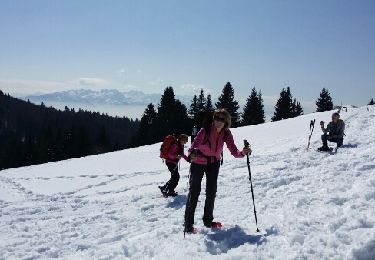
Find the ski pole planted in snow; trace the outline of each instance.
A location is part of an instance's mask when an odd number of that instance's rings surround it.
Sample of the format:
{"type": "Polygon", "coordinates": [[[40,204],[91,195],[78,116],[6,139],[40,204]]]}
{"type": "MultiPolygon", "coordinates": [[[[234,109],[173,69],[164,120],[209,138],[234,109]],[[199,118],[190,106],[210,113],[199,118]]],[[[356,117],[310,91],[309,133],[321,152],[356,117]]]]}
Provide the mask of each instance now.
{"type": "MultiPolygon", "coordinates": [[[[257,221],[257,217],[255,205],[254,193],[253,188],[251,175],[250,162],[249,158],[249,154],[247,154],[247,165],[249,174],[249,178],[251,186],[251,190],[253,203],[254,209],[255,220],[257,229],[256,230],[257,232],[261,232],[260,231],[258,227],[257,221]]],[[[244,140],[244,145],[245,147],[249,147],[250,145],[248,141],[246,140],[244,140]]]]}
{"type": "Polygon", "coordinates": [[[314,130],[315,123],[315,119],[313,120],[311,120],[310,125],[310,133],[308,141],[307,150],[309,149],[311,137],[314,130]]]}

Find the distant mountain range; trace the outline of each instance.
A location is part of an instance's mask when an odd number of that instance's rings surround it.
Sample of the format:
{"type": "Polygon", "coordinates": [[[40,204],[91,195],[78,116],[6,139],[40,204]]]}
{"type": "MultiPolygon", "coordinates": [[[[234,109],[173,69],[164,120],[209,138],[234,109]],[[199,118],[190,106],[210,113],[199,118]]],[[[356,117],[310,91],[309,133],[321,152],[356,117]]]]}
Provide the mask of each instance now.
{"type": "MultiPolygon", "coordinates": [[[[124,92],[114,89],[104,89],[97,91],[86,89],[76,89],[72,90],[43,94],[36,94],[23,97],[24,100],[29,100],[37,105],[43,102],[47,105],[60,109],[64,109],[64,105],[70,108],[80,108],[107,113],[114,116],[127,116],[133,118],[140,118],[145,108],[149,103],[153,103],[156,108],[159,103],[162,94],[147,94],[140,91],[130,91],[124,92]],[[128,107],[125,109],[121,108],[124,106],[128,107]]],[[[176,95],[176,98],[180,100],[188,108],[190,107],[193,96],[187,95],[176,95]]],[[[267,119],[270,118],[273,113],[274,107],[270,105],[265,105],[265,112],[267,119]]],[[[245,100],[239,100],[240,108],[239,112],[242,112],[243,107],[245,100]]],[[[215,104],[218,100],[215,98],[212,102],[215,104]]]]}
{"type": "MultiPolygon", "coordinates": [[[[25,100],[29,99],[31,102],[38,103],[42,102],[49,103],[53,103],[57,102],[62,103],[76,103],[90,105],[146,105],[150,103],[156,105],[160,102],[161,94],[147,94],[140,91],[133,91],[123,92],[113,89],[104,89],[97,91],[85,89],[79,89],[75,90],[71,90],[59,92],[50,93],[46,94],[39,94],[31,95],[24,97],[25,100]]],[[[192,97],[185,95],[177,95],[176,98],[186,105],[190,105],[192,97]]]]}

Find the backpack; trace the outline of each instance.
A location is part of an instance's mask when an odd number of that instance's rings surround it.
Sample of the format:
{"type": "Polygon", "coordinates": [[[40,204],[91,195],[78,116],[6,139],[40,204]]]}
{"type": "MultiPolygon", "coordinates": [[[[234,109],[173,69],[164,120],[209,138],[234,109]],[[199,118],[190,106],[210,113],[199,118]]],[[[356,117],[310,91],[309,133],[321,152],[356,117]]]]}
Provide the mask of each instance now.
{"type": "Polygon", "coordinates": [[[169,150],[172,144],[177,143],[177,140],[175,136],[173,135],[167,135],[164,139],[164,140],[160,148],[160,158],[165,159],[167,159],[169,150]]]}

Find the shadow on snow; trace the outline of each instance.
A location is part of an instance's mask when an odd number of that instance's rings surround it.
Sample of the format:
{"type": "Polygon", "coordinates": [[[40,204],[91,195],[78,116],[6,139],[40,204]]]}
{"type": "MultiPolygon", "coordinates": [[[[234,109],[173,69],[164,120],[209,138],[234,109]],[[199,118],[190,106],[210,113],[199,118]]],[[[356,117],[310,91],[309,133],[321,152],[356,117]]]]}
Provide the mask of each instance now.
{"type": "Polygon", "coordinates": [[[347,143],[349,144],[344,144],[339,148],[356,148],[359,146],[357,144],[353,144],[347,143]]]}
{"type": "Polygon", "coordinates": [[[185,195],[179,195],[175,197],[174,198],[173,200],[168,202],[166,206],[166,207],[170,208],[179,209],[185,206],[187,198],[187,196],[185,195]]]}
{"type": "Polygon", "coordinates": [[[249,235],[245,233],[243,229],[237,225],[229,229],[221,229],[217,230],[213,233],[208,234],[205,240],[205,244],[209,253],[213,255],[218,255],[222,253],[225,253],[234,248],[237,248],[245,244],[254,244],[259,245],[267,241],[265,237],[274,233],[273,231],[267,231],[267,234],[264,235],[260,234],[249,235]]]}

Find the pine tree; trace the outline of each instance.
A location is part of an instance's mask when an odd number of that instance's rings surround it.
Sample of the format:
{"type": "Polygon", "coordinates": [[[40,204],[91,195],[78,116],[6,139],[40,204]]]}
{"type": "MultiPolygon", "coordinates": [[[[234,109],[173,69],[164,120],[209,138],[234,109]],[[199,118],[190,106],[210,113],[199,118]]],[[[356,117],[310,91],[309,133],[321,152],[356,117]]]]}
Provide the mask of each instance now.
{"type": "Polygon", "coordinates": [[[320,94],[320,96],[316,102],[317,110],[317,112],[321,112],[333,110],[333,104],[332,99],[328,90],[328,89],[323,88],[320,94]]]}
{"type": "Polygon", "coordinates": [[[205,111],[206,105],[207,102],[205,97],[204,94],[204,90],[202,89],[201,88],[200,92],[197,102],[197,104],[199,112],[205,111]]]}
{"type": "Polygon", "coordinates": [[[213,109],[212,98],[211,99],[211,94],[208,94],[207,97],[206,108],[205,106],[206,111],[211,110],[213,109]]]}
{"type": "Polygon", "coordinates": [[[177,134],[186,133],[190,132],[190,123],[187,112],[187,108],[180,101],[175,99],[174,91],[172,87],[167,87],[162,95],[158,110],[155,127],[155,136],[159,141],[163,139],[166,135],[171,134],[177,134]]]}
{"type": "Polygon", "coordinates": [[[174,104],[173,115],[173,119],[170,125],[169,133],[174,133],[177,135],[190,133],[191,129],[191,124],[188,117],[187,110],[186,106],[179,101],[181,100],[176,99],[174,104]]]}
{"type": "Polygon", "coordinates": [[[301,102],[298,102],[295,98],[292,104],[292,117],[296,117],[302,115],[303,115],[303,109],[300,103],[301,102]]]}
{"type": "MultiPolygon", "coordinates": [[[[107,152],[109,151],[108,147],[110,144],[109,139],[107,133],[106,127],[104,126],[102,126],[98,137],[98,141],[100,152],[107,152]]],[[[79,136],[77,128],[75,128],[73,132],[73,138],[74,148],[77,155],[75,156],[80,156],[79,153],[80,148],[79,150],[80,143],[79,136]]]]}
{"type": "Polygon", "coordinates": [[[198,123],[197,120],[198,115],[199,111],[198,104],[198,99],[196,95],[195,94],[191,103],[190,108],[188,112],[188,113],[193,125],[198,123]]]}
{"type": "Polygon", "coordinates": [[[375,105],[374,99],[372,98],[368,104],[369,105],[375,105]]]}
{"type": "Polygon", "coordinates": [[[131,143],[132,148],[133,147],[140,146],[148,144],[151,144],[159,141],[158,139],[154,137],[153,133],[154,133],[153,127],[155,123],[156,117],[157,119],[157,114],[155,110],[154,105],[150,102],[145,110],[140,121],[140,124],[138,129],[131,143]]]}
{"type": "Polygon", "coordinates": [[[155,133],[157,137],[158,140],[162,140],[168,133],[169,135],[170,124],[173,120],[174,114],[174,110],[175,96],[173,88],[170,86],[165,89],[160,101],[160,105],[159,103],[158,108],[157,118],[155,126],[155,133]]]}
{"type": "Polygon", "coordinates": [[[258,109],[257,123],[260,124],[265,122],[265,116],[263,100],[261,89],[258,93],[258,107],[257,111],[258,109]]]}
{"type": "Polygon", "coordinates": [[[293,97],[290,90],[290,86],[285,89],[283,88],[280,94],[280,97],[277,102],[275,106],[275,110],[274,115],[271,119],[273,121],[278,121],[284,119],[295,117],[303,114],[303,110],[301,104],[295,98],[293,101],[293,97]]]}
{"type": "Polygon", "coordinates": [[[278,121],[283,119],[290,118],[292,113],[291,104],[292,106],[292,98],[291,94],[290,89],[288,86],[286,90],[283,88],[280,94],[280,96],[276,104],[275,109],[274,116],[270,119],[273,121],[278,121]]]}
{"type": "Polygon", "coordinates": [[[239,107],[238,103],[234,98],[234,90],[230,82],[226,82],[228,83],[224,86],[221,96],[218,98],[218,102],[216,104],[216,108],[224,108],[228,111],[232,118],[232,127],[236,127],[239,126],[239,122],[240,120],[238,111],[239,107]]]}
{"type": "Polygon", "coordinates": [[[262,96],[261,92],[258,93],[255,88],[253,88],[249,97],[248,98],[244,108],[244,111],[242,115],[242,125],[253,125],[260,124],[265,122],[264,117],[264,108],[262,96]]]}

